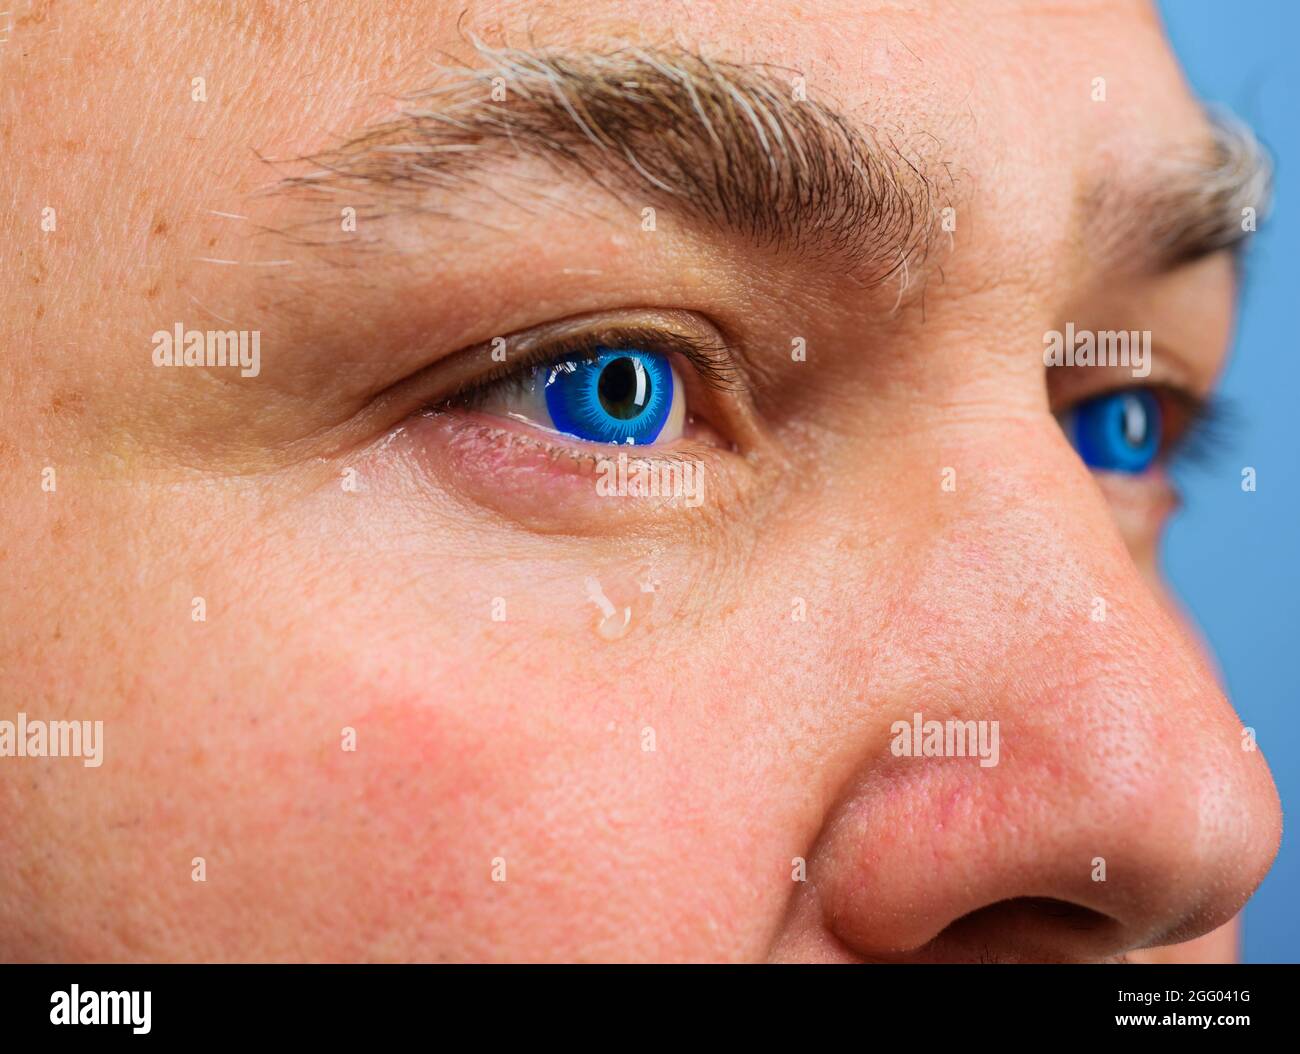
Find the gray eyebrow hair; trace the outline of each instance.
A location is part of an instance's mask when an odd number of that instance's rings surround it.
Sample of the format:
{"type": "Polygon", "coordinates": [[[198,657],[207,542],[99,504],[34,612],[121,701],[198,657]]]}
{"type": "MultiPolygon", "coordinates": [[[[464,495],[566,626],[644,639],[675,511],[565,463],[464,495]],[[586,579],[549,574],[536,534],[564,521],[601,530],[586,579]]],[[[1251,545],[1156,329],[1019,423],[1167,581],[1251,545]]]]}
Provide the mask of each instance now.
{"type": "Polygon", "coordinates": [[[280,192],[368,193],[389,203],[397,191],[456,191],[499,170],[503,151],[541,159],[590,180],[639,213],[644,204],[662,205],[719,230],[737,232],[759,246],[841,261],[856,280],[873,285],[898,274],[906,285],[909,262],[924,257],[932,236],[940,166],[930,166],[821,103],[796,97],[791,83],[767,67],[720,63],[682,50],[622,49],[606,53],[493,49],[474,42],[482,66],[444,69],[446,83],[405,97],[403,112],[337,147],[306,158],[317,170],[281,180],[273,189],[280,192]]]}
{"type": "Polygon", "coordinates": [[[1203,142],[1153,162],[1144,188],[1135,191],[1103,178],[1085,196],[1086,226],[1094,252],[1138,260],[1142,266],[1167,270],[1223,250],[1231,250],[1240,266],[1241,252],[1252,232],[1243,225],[1246,209],[1253,209],[1256,222],[1262,222],[1270,210],[1273,184],[1271,158],[1248,126],[1224,109],[1206,109],[1210,132],[1203,142]]]}

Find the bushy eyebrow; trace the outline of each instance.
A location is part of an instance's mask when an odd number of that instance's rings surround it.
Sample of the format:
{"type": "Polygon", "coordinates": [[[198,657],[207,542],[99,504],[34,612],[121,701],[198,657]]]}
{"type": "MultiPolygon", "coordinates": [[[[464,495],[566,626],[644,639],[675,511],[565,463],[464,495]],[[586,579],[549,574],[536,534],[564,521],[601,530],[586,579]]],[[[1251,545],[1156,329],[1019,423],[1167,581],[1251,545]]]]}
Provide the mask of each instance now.
{"type": "Polygon", "coordinates": [[[404,191],[456,193],[486,182],[510,154],[543,159],[565,175],[589,179],[639,214],[645,203],[677,210],[693,220],[773,249],[839,261],[857,279],[871,284],[907,271],[909,262],[926,252],[937,217],[942,172],[823,104],[800,97],[794,78],[768,68],[719,63],[685,51],[622,49],[606,53],[493,49],[478,45],[481,66],[444,70],[438,86],[407,96],[400,114],[309,160],[316,170],[280,181],[276,191],[365,194],[388,205],[404,191]]]}
{"type": "Polygon", "coordinates": [[[1272,166],[1270,157],[1248,126],[1224,110],[1208,110],[1208,135],[1185,149],[1149,159],[1138,184],[1107,179],[1099,180],[1084,197],[1083,207],[1090,254],[1101,259],[1125,259],[1138,268],[1152,270],[1169,269],[1225,249],[1237,253],[1270,210],[1272,191],[1272,166]]]}

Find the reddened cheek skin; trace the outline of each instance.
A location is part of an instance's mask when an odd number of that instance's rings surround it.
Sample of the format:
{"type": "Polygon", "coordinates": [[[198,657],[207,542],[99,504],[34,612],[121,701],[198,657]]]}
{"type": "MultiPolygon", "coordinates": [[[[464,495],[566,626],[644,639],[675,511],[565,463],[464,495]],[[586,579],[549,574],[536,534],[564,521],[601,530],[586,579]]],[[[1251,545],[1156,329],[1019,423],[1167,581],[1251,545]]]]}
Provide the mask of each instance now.
{"type": "MultiPolygon", "coordinates": [[[[395,958],[419,957],[423,948],[446,947],[455,959],[537,958],[612,955],[628,930],[608,931],[608,916],[633,921],[662,891],[669,851],[686,854],[699,838],[713,843],[712,852],[726,858],[726,839],[699,822],[708,796],[683,792],[696,783],[695,769],[681,754],[681,733],[643,700],[634,708],[608,691],[618,677],[597,674],[585,685],[580,662],[564,698],[538,690],[528,663],[515,675],[500,671],[466,690],[449,677],[426,695],[377,682],[356,699],[372,699],[355,721],[357,751],[339,753],[306,780],[303,793],[319,792],[321,813],[329,817],[329,843],[344,842],[350,878],[364,888],[365,915],[340,937],[353,953],[387,947],[395,958]],[[580,904],[599,897],[607,920],[583,919],[580,904]]],[[[713,898],[720,890],[690,891],[696,880],[682,873],[676,911],[693,915],[692,901],[713,898]]],[[[647,947],[665,958],[690,954],[690,944],[660,945],[672,933],[661,931],[647,937],[647,947]]],[[[342,708],[353,694],[344,691],[335,707],[342,708]]]]}

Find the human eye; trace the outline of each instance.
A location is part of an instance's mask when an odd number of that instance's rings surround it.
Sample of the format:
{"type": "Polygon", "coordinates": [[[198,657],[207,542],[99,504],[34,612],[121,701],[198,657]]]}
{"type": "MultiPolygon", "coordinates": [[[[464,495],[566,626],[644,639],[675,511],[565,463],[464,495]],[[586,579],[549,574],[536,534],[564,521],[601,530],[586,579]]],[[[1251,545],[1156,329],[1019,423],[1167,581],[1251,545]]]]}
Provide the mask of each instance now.
{"type": "Polygon", "coordinates": [[[553,440],[616,447],[663,447],[683,439],[717,438],[717,430],[707,425],[709,394],[729,391],[737,386],[734,366],[726,346],[701,334],[644,325],[621,325],[616,322],[537,338],[525,343],[515,359],[472,379],[454,394],[432,407],[433,411],[468,413],[506,420],[549,435],[553,440]]]}
{"type": "Polygon", "coordinates": [[[1058,415],[1063,431],[1085,464],[1095,471],[1142,475],[1178,456],[1196,456],[1213,442],[1212,429],[1223,415],[1218,403],[1172,385],[1141,385],[1114,389],[1076,402],[1058,415]]]}
{"type": "Polygon", "coordinates": [[[538,532],[606,535],[633,528],[670,532],[682,517],[719,516],[742,507],[777,461],[752,399],[751,365],[741,344],[703,314],[683,309],[627,308],[559,318],[477,341],[445,354],[372,399],[373,415],[357,429],[368,436],[358,467],[375,486],[418,487],[427,509],[445,509],[449,501],[474,514],[486,513],[538,532]]]}
{"type": "Polygon", "coordinates": [[[1129,473],[1144,473],[1154,462],[1161,448],[1162,420],[1159,402],[1152,391],[1144,387],[1134,387],[1106,393],[1080,402],[1062,414],[1062,428],[1085,464],[1096,470],[1129,473]]]}
{"type": "Polygon", "coordinates": [[[641,446],[680,439],[685,419],[686,397],[681,378],[668,355],[626,343],[614,346],[598,345],[587,354],[569,355],[522,369],[479,392],[476,407],[482,413],[496,414],[589,443],[641,446]]]}

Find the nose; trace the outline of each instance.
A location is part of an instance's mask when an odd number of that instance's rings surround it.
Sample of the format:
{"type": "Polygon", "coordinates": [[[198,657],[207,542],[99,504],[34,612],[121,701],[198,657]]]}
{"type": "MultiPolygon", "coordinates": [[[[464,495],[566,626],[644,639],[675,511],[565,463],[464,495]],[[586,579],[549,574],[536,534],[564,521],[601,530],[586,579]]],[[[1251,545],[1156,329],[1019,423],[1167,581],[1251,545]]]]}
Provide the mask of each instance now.
{"type": "Polygon", "coordinates": [[[912,526],[885,629],[875,629],[870,717],[859,757],[823,824],[807,866],[822,925],[857,956],[880,960],[1072,961],[1114,957],[1132,949],[1178,943],[1208,931],[1233,918],[1268,870],[1280,838],[1280,809],[1269,772],[1195,645],[1132,562],[1095,480],[1052,435],[1034,433],[999,448],[1049,452],[1009,468],[1004,457],[974,453],[951,505],[931,504],[931,517],[912,526]]]}

